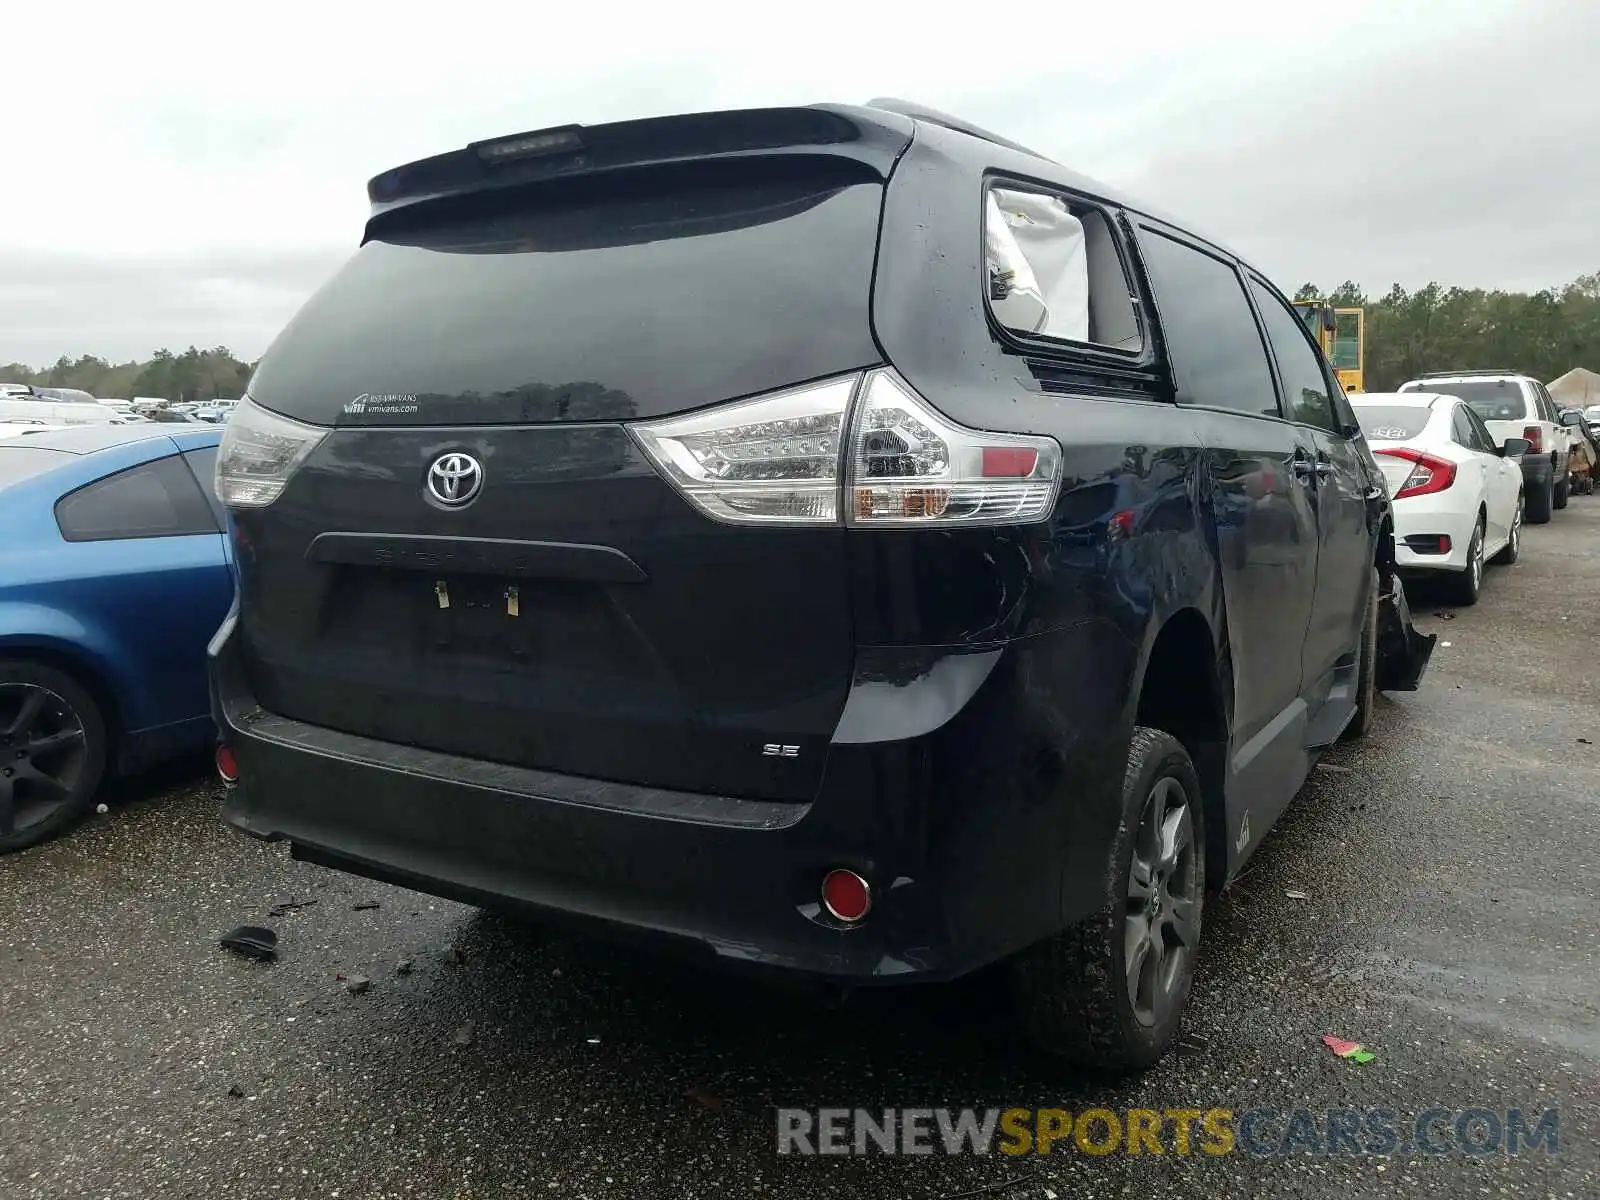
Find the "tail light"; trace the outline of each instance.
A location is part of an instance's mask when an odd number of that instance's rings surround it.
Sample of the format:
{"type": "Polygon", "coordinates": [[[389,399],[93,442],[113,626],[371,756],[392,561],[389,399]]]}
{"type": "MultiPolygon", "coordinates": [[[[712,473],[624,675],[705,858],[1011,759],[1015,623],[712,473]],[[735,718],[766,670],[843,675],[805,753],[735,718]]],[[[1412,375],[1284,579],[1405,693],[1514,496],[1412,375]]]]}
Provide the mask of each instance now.
{"type": "Polygon", "coordinates": [[[1374,453],[1406,460],[1413,464],[1411,471],[1393,495],[1393,500],[1441,492],[1450,487],[1456,475],[1456,465],[1448,460],[1410,448],[1387,448],[1374,451],[1374,453]]]}
{"type": "Polygon", "coordinates": [[[689,500],[708,515],[722,521],[745,524],[833,525],[839,522],[839,466],[844,426],[859,377],[849,376],[677,418],[632,426],[633,434],[669,481],[689,500]]]}
{"type": "Polygon", "coordinates": [[[1534,424],[1526,426],[1521,436],[1529,442],[1530,452],[1535,453],[1543,453],[1542,426],[1534,424]]]}
{"type": "Polygon", "coordinates": [[[220,443],[215,465],[215,489],[221,503],[231,508],[256,508],[268,506],[279,497],[293,472],[328,434],[326,429],[305,425],[261,408],[246,396],[233,410],[220,443]]]}
{"type": "Polygon", "coordinates": [[[1035,522],[1048,513],[1055,497],[1061,469],[1059,445],[1052,438],[975,432],[952,423],[923,402],[906,383],[890,371],[875,371],[869,375],[851,430],[847,522],[853,525],[990,524],[1035,522]]]}
{"type": "Polygon", "coordinates": [[[881,368],[683,417],[631,426],[633,434],[667,479],[692,503],[714,519],[743,524],[897,526],[1022,523],[1041,519],[1052,508],[1061,477],[1061,448],[1052,438],[976,431],[955,424],[931,408],[893,371],[881,368]]]}

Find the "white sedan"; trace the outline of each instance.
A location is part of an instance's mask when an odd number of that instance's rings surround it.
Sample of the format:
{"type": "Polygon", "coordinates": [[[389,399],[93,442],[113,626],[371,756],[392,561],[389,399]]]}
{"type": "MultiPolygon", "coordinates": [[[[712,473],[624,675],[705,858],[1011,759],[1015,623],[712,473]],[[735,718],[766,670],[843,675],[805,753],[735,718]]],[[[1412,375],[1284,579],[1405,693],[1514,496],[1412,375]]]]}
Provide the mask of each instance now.
{"type": "Polygon", "coordinates": [[[1524,502],[1521,457],[1530,445],[1519,437],[1498,446],[1479,415],[1456,396],[1427,392],[1363,393],[1349,397],[1358,420],[1383,474],[1393,503],[1397,566],[1406,574],[1438,576],[1447,583],[1453,603],[1464,606],[1477,602],[1486,559],[1510,565],[1519,554],[1524,502]]]}

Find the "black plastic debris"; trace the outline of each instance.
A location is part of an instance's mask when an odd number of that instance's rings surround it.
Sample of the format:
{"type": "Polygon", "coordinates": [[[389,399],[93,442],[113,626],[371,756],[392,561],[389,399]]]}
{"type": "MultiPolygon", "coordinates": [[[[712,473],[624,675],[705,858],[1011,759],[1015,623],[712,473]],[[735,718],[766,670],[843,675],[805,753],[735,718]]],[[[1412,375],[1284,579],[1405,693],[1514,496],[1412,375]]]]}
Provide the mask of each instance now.
{"type": "Polygon", "coordinates": [[[268,916],[272,918],[281,918],[292,912],[307,908],[316,904],[318,900],[310,899],[308,900],[286,900],[272,907],[268,912],[268,916]]]}
{"type": "Polygon", "coordinates": [[[241,926],[225,934],[219,941],[223,948],[246,957],[262,961],[275,960],[277,939],[274,931],[266,927],[252,926],[241,926]]]}
{"type": "Polygon", "coordinates": [[[363,900],[352,905],[352,911],[366,911],[375,910],[380,907],[380,902],[373,900],[363,900]]]}

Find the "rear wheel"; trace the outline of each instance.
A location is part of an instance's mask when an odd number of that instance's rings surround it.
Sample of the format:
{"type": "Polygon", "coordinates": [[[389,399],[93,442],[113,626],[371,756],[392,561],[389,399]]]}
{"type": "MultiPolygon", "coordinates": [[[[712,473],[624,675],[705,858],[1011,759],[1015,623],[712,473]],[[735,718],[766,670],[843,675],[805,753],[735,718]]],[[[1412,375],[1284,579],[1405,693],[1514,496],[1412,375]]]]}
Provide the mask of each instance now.
{"type": "Polygon", "coordinates": [[[1485,531],[1484,520],[1480,515],[1468,547],[1466,566],[1464,570],[1448,578],[1446,589],[1450,602],[1459,607],[1467,607],[1475,604],[1479,598],[1484,570],[1484,543],[1485,531]]]}
{"type": "Polygon", "coordinates": [[[1533,491],[1527,496],[1526,521],[1532,524],[1542,524],[1550,521],[1553,508],[1554,485],[1553,480],[1535,485],[1533,491]]]}
{"type": "Polygon", "coordinates": [[[1517,562],[1520,552],[1520,541],[1525,512],[1525,497],[1519,494],[1514,512],[1507,543],[1491,561],[1497,565],[1511,565],[1517,562]]]}
{"type": "Polygon", "coordinates": [[[93,698],[77,681],[53,667],[25,661],[0,661],[0,854],[20,850],[52,838],[76,823],[89,809],[104,770],[107,743],[104,719],[93,698]]]}
{"type": "Polygon", "coordinates": [[[1139,726],[1134,732],[1123,782],[1123,815],[1116,838],[1103,908],[1091,918],[1022,954],[1013,965],[1025,1027],[1044,1049],[1078,1064],[1120,1073],[1142,1070],[1158,1060],[1175,1036],[1192,982],[1204,901],[1204,813],[1198,778],[1184,746],[1164,732],[1139,726]]]}

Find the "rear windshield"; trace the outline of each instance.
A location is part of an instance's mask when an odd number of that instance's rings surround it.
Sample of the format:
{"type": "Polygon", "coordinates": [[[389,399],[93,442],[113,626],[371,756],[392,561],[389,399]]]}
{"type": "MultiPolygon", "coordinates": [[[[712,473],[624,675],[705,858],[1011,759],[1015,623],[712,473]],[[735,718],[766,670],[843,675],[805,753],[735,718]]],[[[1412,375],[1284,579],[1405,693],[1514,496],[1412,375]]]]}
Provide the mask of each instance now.
{"type": "Polygon", "coordinates": [[[869,305],[884,184],[855,163],[810,160],[781,169],[747,163],[605,180],[593,179],[401,211],[375,222],[363,247],[304,307],[266,354],[250,386],[251,395],[270,409],[321,424],[498,423],[629,419],[697,408],[877,363],[869,305]]]}
{"type": "Polygon", "coordinates": [[[0,442],[0,488],[19,482],[45,472],[67,460],[67,456],[56,451],[10,445],[0,442]]]}
{"type": "Polygon", "coordinates": [[[1467,381],[1431,380],[1405,386],[1405,391],[1422,391],[1459,397],[1484,420],[1524,420],[1526,415],[1526,400],[1519,384],[1512,381],[1495,381],[1489,380],[1467,381]]]}
{"type": "Polygon", "coordinates": [[[1406,440],[1419,436],[1431,416],[1431,408],[1416,406],[1397,406],[1363,405],[1357,403],[1351,406],[1366,437],[1371,440],[1406,440]]]}

